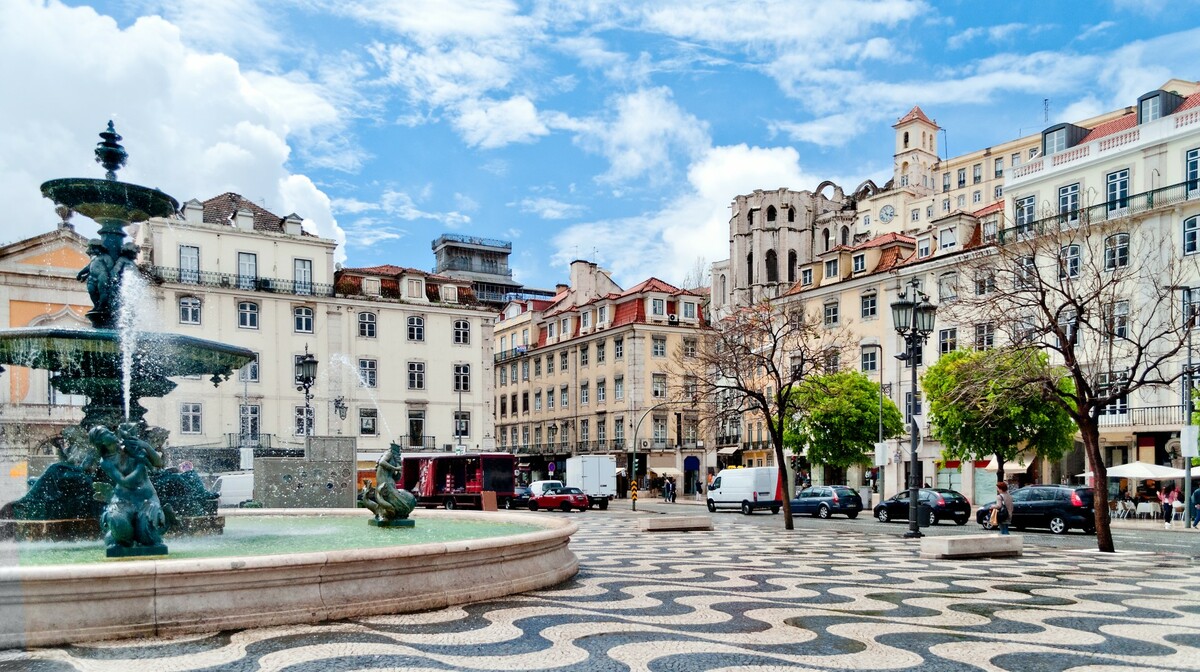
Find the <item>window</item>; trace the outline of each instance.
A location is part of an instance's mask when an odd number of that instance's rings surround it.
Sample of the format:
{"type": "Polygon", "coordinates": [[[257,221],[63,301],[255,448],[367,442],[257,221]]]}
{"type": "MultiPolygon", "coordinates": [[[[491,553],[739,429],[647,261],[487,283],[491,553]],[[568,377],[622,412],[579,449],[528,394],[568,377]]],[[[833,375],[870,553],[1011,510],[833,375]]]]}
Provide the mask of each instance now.
{"type": "Polygon", "coordinates": [[[606,341],[602,340],[596,343],[596,359],[598,364],[603,364],[606,360],[606,341]]]}
{"type": "Polygon", "coordinates": [[[696,304],[693,302],[683,302],[683,317],[686,319],[695,319],[696,315],[696,304]]]}
{"type": "Polygon", "coordinates": [[[569,357],[567,352],[565,350],[559,353],[560,367],[559,365],[560,371],[568,371],[569,365],[569,357]]]}
{"type": "Polygon", "coordinates": [[[623,339],[618,338],[614,340],[614,358],[619,360],[623,358],[623,339]]]}
{"type": "Polygon", "coordinates": [[[199,284],[200,272],[200,265],[199,248],[195,246],[181,245],[179,248],[179,260],[180,266],[179,277],[180,283],[199,284]]]}
{"type": "Polygon", "coordinates": [[[1111,212],[1128,207],[1129,183],[1129,170],[1125,169],[1111,173],[1106,176],[1107,211],[1111,212]]]}
{"type": "Polygon", "coordinates": [[[995,275],[990,272],[983,272],[976,276],[975,283],[975,295],[980,296],[990,294],[996,290],[995,275]]]}
{"type": "Polygon", "coordinates": [[[254,358],[238,371],[238,380],[244,382],[259,382],[260,379],[259,358],[256,352],[254,358]]]}
{"type": "Polygon", "coordinates": [[[994,177],[997,178],[1003,177],[1004,165],[1003,158],[1002,157],[994,159],[994,177]]]}
{"type": "Polygon", "coordinates": [[[257,255],[252,253],[238,252],[238,268],[237,287],[242,290],[254,291],[257,287],[257,255]]]}
{"type": "Polygon", "coordinates": [[[589,362],[589,350],[590,346],[585,344],[580,347],[579,354],[579,362],[580,366],[588,366],[589,362]]]}
{"type": "Polygon", "coordinates": [[[1183,221],[1184,254],[1193,254],[1200,250],[1200,241],[1198,241],[1198,232],[1200,232],[1200,216],[1193,216],[1183,221]]]}
{"type": "Polygon", "coordinates": [[[910,214],[910,220],[913,222],[919,222],[919,215],[920,211],[919,208],[912,208],[910,214]]]}
{"type": "Polygon", "coordinates": [[[917,250],[918,258],[922,258],[930,256],[931,252],[931,242],[929,238],[924,238],[918,241],[918,246],[917,250]]]}
{"type": "Polygon", "coordinates": [[[990,348],[994,346],[994,337],[995,329],[994,324],[989,322],[974,325],[974,346],[976,350],[980,350],[990,348]]]}
{"type": "Polygon", "coordinates": [[[982,202],[982,190],[974,190],[972,193],[972,204],[978,204],[982,202]]]}
{"type": "Polygon", "coordinates": [[[994,188],[994,199],[1001,199],[1003,195],[1003,185],[996,185],[994,188]]]}
{"type": "Polygon", "coordinates": [[[805,268],[801,272],[801,284],[806,286],[813,284],[813,273],[812,269],[805,268]]]}
{"type": "Polygon", "coordinates": [[[555,406],[555,391],[553,387],[549,387],[546,391],[546,398],[547,410],[554,410],[555,406]]]}
{"type": "Polygon", "coordinates": [[[665,374],[654,373],[656,374],[652,374],[652,398],[665,398],[667,393],[667,378],[665,374]]]}
{"type": "Polygon", "coordinates": [[[949,191],[951,187],[951,178],[950,173],[943,173],[942,180],[942,191],[945,192],[949,191]]]}
{"type": "Polygon", "coordinates": [[[1021,164],[1021,154],[1018,152],[1011,154],[1011,166],[1015,168],[1021,164]]]}
{"type": "Polygon", "coordinates": [[[541,358],[536,357],[533,359],[534,369],[534,376],[539,378],[542,374],[542,362],[541,358]]]}
{"type": "Polygon", "coordinates": [[[972,178],[973,184],[979,184],[982,180],[982,164],[974,164],[972,168],[972,178]]]}
{"type": "Polygon", "coordinates": [[[1059,279],[1065,279],[1078,278],[1080,271],[1080,247],[1076,244],[1060,247],[1059,262],[1059,279]]]}
{"type": "Polygon", "coordinates": [[[369,388],[377,388],[377,378],[378,362],[374,359],[358,359],[358,372],[360,381],[363,386],[369,388]]]}
{"type": "Polygon", "coordinates": [[[1044,148],[1043,155],[1050,155],[1065,150],[1067,147],[1066,128],[1060,128],[1051,132],[1044,134],[1043,139],[1043,144],[1044,148]]]}
{"type": "Polygon", "coordinates": [[[1078,320],[1077,311],[1073,308],[1065,308],[1060,311],[1057,322],[1059,329],[1066,341],[1059,339],[1059,346],[1064,347],[1075,344],[1077,338],[1078,320]]]}
{"type": "Polygon", "coordinates": [[[1059,188],[1058,193],[1060,221],[1069,222],[1077,222],[1079,217],[1080,191],[1080,187],[1079,182],[1059,188]]]}
{"type": "Polygon", "coordinates": [[[942,202],[942,212],[949,212],[951,208],[951,202],[949,198],[945,198],[942,202]]]}
{"type": "Polygon", "coordinates": [[[966,195],[959,195],[956,199],[956,206],[961,209],[965,207],[966,203],[966,195]]]}
{"type": "Polygon", "coordinates": [[[406,283],[407,297],[417,299],[425,298],[425,294],[422,280],[415,278],[409,278],[406,283]]]}
{"type": "Polygon", "coordinates": [[[181,324],[201,324],[201,304],[199,299],[195,297],[184,297],[179,300],[179,320],[181,324]]]}
{"type": "Polygon", "coordinates": [[[1129,375],[1127,371],[1104,372],[1097,375],[1096,388],[1096,397],[1101,398],[1113,396],[1112,401],[1101,410],[1101,415],[1112,415],[1123,414],[1128,411],[1128,400],[1124,391],[1128,384],[1129,375]]]}
{"type": "Polygon", "coordinates": [[[315,434],[315,411],[312,407],[296,406],[294,409],[294,433],[298,436],[311,436],[315,434]]]}
{"type": "MultiPolygon", "coordinates": [[[[825,358],[825,373],[837,373],[840,369],[840,353],[835,350],[826,351],[825,358]]],[[[767,393],[768,398],[772,398],[772,388],[768,388],[767,393]]]]}
{"type": "Polygon", "coordinates": [[[916,395],[914,400],[913,392],[910,391],[905,394],[906,418],[906,422],[911,423],[914,415],[919,416],[922,414],[922,398],[919,392],[916,395]]]}
{"type": "Polygon", "coordinates": [[[313,294],[313,268],[311,260],[303,259],[294,259],[294,272],[295,292],[298,294],[313,294]]]}
{"type": "Polygon", "coordinates": [[[597,325],[604,325],[607,321],[607,306],[600,306],[597,310],[597,325]]]}
{"type": "Polygon", "coordinates": [[[567,385],[563,385],[560,390],[560,402],[561,408],[565,410],[569,407],[569,389],[567,385]]]}
{"type": "Polygon", "coordinates": [[[564,318],[560,320],[560,337],[566,338],[569,334],[569,328],[570,318],[564,318]]]}
{"type": "Polygon", "coordinates": [[[651,309],[652,315],[660,316],[665,314],[665,299],[655,299],[651,300],[651,309]]]}
{"type": "Polygon", "coordinates": [[[371,296],[379,296],[381,293],[381,282],[379,278],[362,278],[362,290],[364,294],[371,296]]]}
{"type": "Polygon", "coordinates": [[[1139,123],[1145,123],[1156,120],[1162,116],[1161,99],[1158,95],[1141,101],[1140,113],[1141,112],[1139,123]]]}
{"type": "Polygon", "coordinates": [[[657,357],[666,357],[666,337],[656,336],[652,338],[652,356],[657,357]]]}
{"type": "Polygon", "coordinates": [[[620,401],[624,399],[624,383],[623,376],[616,376],[614,379],[614,396],[615,400],[620,401]]]}
{"type": "Polygon", "coordinates": [[[983,231],[982,236],[984,241],[990,242],[996,240],[997,236],[998,223],[995,219],[991,219],[982,223],[983,231]]]}
{"type": "Polygon", "coordinates": [[[464,345],[470,344],[470,322],[467,320],[456,320],[453,325],[453,344],[464,345]]]}
{"type": "Polygon", "coordinates": [[[1035,219],[1036,196],[1028,196],[1015,201],[1015,221],[1019,233],[1025,233],[1029,231],[1035,219]]]}
{"type": "Polygon", "coordinates": [[[939,331],[939,353],[946,354],[957,349],[957,328],[950,328],[948,329],[943,329],[939,331]]]}
{"type": "Polygon", "coordinates": [[[447,284],[440,287],[441,300],[448,303],[457,303],[458,299],[458,286],[447,284]]]}
{"type": "Polygon", "coordinates": [[[302,306],[294,309],[294,330],[298,333],[313,333],[313,320],[314,312],[312,308],[302,306]]]}
{"type": "Polygon", "coordinates": [[[555,338],[556,334],[556,326],[554,322],[549,322],[547,329],[547,336],[551,339],[555,338]]]}
{"type": "Polygon", "coordinates": [[[854,274],[866,271],[865,254],[859,254],[854,256],[852,261],[854,274]]]}
{"type": "Polygon", "coordinates": [[[410,361],[408,364],[408,389],[413,390],[425,390],[425,362],[410,361]]]}
{"type": "Polygon", "coordinates": [[[964,187],[966,184],[966,169],[962,168],[957,170],[957,187],[964,187]]]}
{"type": "Polygon", "coordinates": [[[836,302],[830,302],[825,304],[824,305],[824,324],[827,326],[832,326],[838,324],[839,318],[839,304],[836,302]]]}
{"type": "Polygon", "coordinates": [[[424,318],[419,316],[410,316],[407,320],[407,339],[410,341],[424,341],[425,327],[424,318]]]}
{"type": "Polygon", "coordinates": [[[860,358],[862,372],[875,372],[878,368],[878,348],[872,346],[862,348],[860,358]]]}
{"type": "Polygon", "coordinates": [[[1104,248],[1105,270],[1110,271],[1127,266],[1129,262],[1129,234],[1125,233],[1117,233],[1106,238],[1104,248]]]}
{"type": "Polygon", "coordinates": [[[696,339],[690,338],[685,338],[682,342],[682,348],[683,356],[689,358],[695,358],[697,351],[697,343],[696,339]]]}
{"type": "Polygon", "coordinates": [[[861,317],[865,319],[874,318],[877,314],[877,296],[874,292],[870,294],[866,294],[861,297],[861,317]]]}
{"type": "Polygon", "coordinates": [[[241,404],[239,407],[239,436],[255,442],[259,440],[260,432],[260,406],[256,404],[241,404]]]}
{"type": "Polygon", "coordinates": [[[529,360],[526,359],[521,362],[521,381],[529,381],[529,360]]]}
{"type": "Polygon", "coordinates": [[[1200,190],[1200,149],[1191,149],[1186,154],[1185,174],[1186,184],[1186,191],[1189,198],[1194,197],[1200,190]]]}
{"type": "Polygon", "coordinates": [[[378,434],[378,425],[377,423],[378,413],[377,409],[371,408],[361,408],[358,413],[359,417],[359,435],[374,436],[378,434]]]}
{"type": "Polygon", "coordinates": [[[1028,150],[1028,159],[1032,159],[1037,156],[1038,151],[1038,147],[1033,147],[1028,150]]]}
{"type": "Polygon", "coordinates": [[[924,343],[917,343],[913,349],[912,355],[911,359],[906,359],[904,363],[906,369],[912,366],[914,362],[918,367],[923,365],[923,355],[924,343]]]}
{"type": "Polygon", "coordinates": [[[470,377],[470,364],[455,364],[453,368],[453,390],[456,392],[469,392],[471,388],[470,377]]]}
{"type": "Polygon", "coordinates": [[[499,385],[503,386],[507,385],[508,380],[507,375],[507,368],[503,366],[498,367],[499,379],[499,385]]]}
{"type": "Polygon", "coordinates": [[[825,262],[825,278],[832,278],[836,279],[838,276],[838,259],[833,259],[825,262]]]}
{"type": "Polygon", "coordinates": [[[597,403],[604,403],[606,400],[606,381],[600,378],[596,383],[596,395],[597,403]]]}
{"type": "Polygon", "coordinates": [[[586,382],[580,383],[579,396],[579,403],[582,407],[590,404],[590,385],[586,382]]]}
{"type": "Polygon", "coordinates": [[[955,229],[945,229],[939,232],[939,249],[953,249],[956,245],[956,233],[955,229]]]}
{"type": "Polygon", "coordinates": [[[369,312],[360,312],[358,316],[358,333],[359,337],[368,338],[376,338],[376,333],[377,316],[373,313],[369,312]]]}
{"type": "Polygon", "coordinates": [[[932,219],[934,215],[934,207],[931,205],[926,207],[926,219],[932,219]]]}
{"type": "Polygon", "coordinates": [[[259,321],[259,305],[254,302],[244,301],[238,303],[238,324],[239,328],[250,329],[258,329],[259,321]]]}
{"type": "Polygon", "coordinates": [[[1128,301],[1118,301],[1109,305],[1105,313],[1105,318],[1106,334],[1109,339],[1120,338],[1126,338],[1128,334],[1128,325],[1129,305],[1128,301]]]}
{"type": "Polygon", "coordinates": [[[533,409],[536,413],[542,410],[542,393],[540,389],[534,393],[533,405],[533,409]]]}
{"type": "Polygon", "coordinates": [[[1037,283],[1037,274],[1036,259],[1032,256],[1025,256],[1018,259],[1018,267],[1016,270],[1015,287],[1019,289],[1031,287],[1037,283]]]}
{"type": "Polygon", "coordinates": [[[866,229],[870,227],[871,219],[870,214],[865,214],[862,221],[862,228],[866,229]]]}
{"type": "Polygon", "coordinates": [[[938,277],[939,300],[947,302],[957,299],[957,272],[947,272],[938,277]]]}
{"type": "Polygon", "coordinates": [[[180,434],[202,434],[202,403],[180,403],[180,434]]]}

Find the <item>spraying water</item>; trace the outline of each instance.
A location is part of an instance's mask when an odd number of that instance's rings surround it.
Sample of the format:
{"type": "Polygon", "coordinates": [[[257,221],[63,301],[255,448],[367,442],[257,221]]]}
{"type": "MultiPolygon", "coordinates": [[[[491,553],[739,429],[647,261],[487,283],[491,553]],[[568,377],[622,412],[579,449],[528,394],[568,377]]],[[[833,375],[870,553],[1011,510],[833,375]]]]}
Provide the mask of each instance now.
{"type": "Polygon", "coordinates": [[[124,269],[120,283],[120,309],[118,319],[118,327],[121,356],[122,385],[124,408],[124,416],[127,421],[130,417],[133,358],[141,334],[152,328],[153,304],[147,282],[133,266],[124,269]]]}
{"type": "Polygon", "coordinates": [[[330,377],[332,378],[334,368],[338,368],[350,373],[357,382],[357,387],[366,392],[377,413],[377,418],[382,425],[386,436],[391,440],[395,438],[381,408],[374,388],[369,386],[358,367],[348,355],[341,353],[333,353],[330,358],[331,363],[330,370],[330,377]]]}

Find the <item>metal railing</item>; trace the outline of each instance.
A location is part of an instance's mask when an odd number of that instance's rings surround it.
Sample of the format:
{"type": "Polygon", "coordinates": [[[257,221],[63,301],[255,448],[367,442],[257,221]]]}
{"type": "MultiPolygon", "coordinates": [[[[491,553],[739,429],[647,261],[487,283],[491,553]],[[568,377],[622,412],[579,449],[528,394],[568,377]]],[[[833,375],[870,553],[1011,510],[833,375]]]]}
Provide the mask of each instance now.
{"type": "Polygon", "coordinates": [[[1120,409],[1110,407],[1107,412],[1099,416],[1098,423],[1101,427],[1155,425],[1179,425],[1183,423],[1184,411],[1180,404],[1165,406],[1127,407],[1120,409]]]}
{"type": "Polygon", "coordinates": [[[997,240],[1001,244],[1024,240],[1050,232],[1084,226],[1096,222],[1115,221],[1193,199],[1200,199],[1200,181],[1193,180],[1176,184],[1110,201],[1089,207],[1056,214],[997,231],[997,240]]]}
{"type": "Polygon", "coordinates": [[[400,435],[395,441],[401,448],[402,452],[434,451],[439,450],[435,436],[431,435],[400,435]]]}
{"type": "Polygon", "coordinates": [[[536,343],[535,345],[521,346],[517,348],[495,353],[493,362],[498,363],[517,358],[537,349],[536,343]]]}
{"type": "Polygon", "coordinates": [[[741,434],[731,434],[729,435],[718,435],[715,440],[718,446],[735,446],[741,443],[741,434]]]}
{"type": "Polygon", "coordinates": [[[495,247],[512,250],[512,242],[497,239],[469,236],[458,234],[442,234],[439,238],[433,241],[432,247],[436,248],[439,244],[447,242],[457,242],[467,244],[483,246],[495,247]]]}
{"type": "Polygon", "coordinates": [[[146,269],[154,279],[160,282],[168,282],[209,287],[217,287],[250,291],[328,297],[334,294],[333,285],[328,284],[252,276],[156,266],[151,266],[146,269]]]}
{"type": "Polygon", "coordinates": [[[446,271],[460,271],[476,273],[495,276],[512,277],[513,271],[505,265],[497,263],[492,263],[468,260],[464,261],[458,260],[452,260],[437,265],[433,270],[434,273],[442,273],[446,271]]]}

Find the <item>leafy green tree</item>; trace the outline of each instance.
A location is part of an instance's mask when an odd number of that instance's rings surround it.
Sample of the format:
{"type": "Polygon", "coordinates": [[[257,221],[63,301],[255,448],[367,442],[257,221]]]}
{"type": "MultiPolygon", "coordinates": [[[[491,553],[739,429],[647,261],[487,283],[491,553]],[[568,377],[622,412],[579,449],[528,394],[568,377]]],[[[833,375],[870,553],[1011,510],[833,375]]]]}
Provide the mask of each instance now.
{"type": "MultiPolygon", "coordinates": [[[[879,438],[881,395],[879,385],[860,372],[852,371],[819,375],[802,381],[792,392],[796,412],[789,420],[785,433],[785,444],[796,454],[806,445],[810,463],[830,465],[842,468],[865,462],[879,438]]],[[[890,399],[884,398],[882,410],[883,439],[899,436],[903,428],[903,419],[899,410],[890,399]]]]}
{"type": "MultiPolygon", "coordinates": [[[[974,460],[995,458],[998,466],[997,479],[1004,480],[1004,464],[1015,460],[1022,449],[1031,448],[1039,455],[1052,460],[1060,459],[1072,447],[1076,426],[1066,409],[1050,401],[1052,395],[1071,392],[1046,390],[1042,384],[1015,385],[1016,380],[1055,379],[1052,375],[1033,375],[1029,368],[1050,369],[1048,356],[1043,351],[1032,356],[1013,352],[1002,366],[995,366],[996,357],[1005,357],[1004,353],[967,350],[956,350],[940,357],[924,376],[922,385],[929,403],[933,437],[943,444],[943,457],[948,460],[974,460]],[[998,370],[1006,373],[1007,378],[995,375],[998,370]]],[[[1058,376],[1060,386],[1071,386],[1070,378],[1058,376]]]]}

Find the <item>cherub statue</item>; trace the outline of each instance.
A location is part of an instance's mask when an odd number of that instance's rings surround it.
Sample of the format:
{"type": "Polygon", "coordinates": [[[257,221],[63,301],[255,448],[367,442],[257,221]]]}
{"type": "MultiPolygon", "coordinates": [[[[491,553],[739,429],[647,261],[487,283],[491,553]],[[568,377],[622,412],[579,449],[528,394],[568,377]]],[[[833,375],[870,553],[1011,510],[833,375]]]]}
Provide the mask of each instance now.
{"type": "Polygon", "coordinates": [[[390,522],[397,519],[406,519],[416,507],[416,499],[411,493],[396,486],[396,478],[401,474],[400,445],[392,443],[388,452],[381,456],[377,463],[376,484],[373,495],[370,491],[364,494],[364,506],[374,513],[377,521],[390,522]]]}
{"type": "Polygon", "coordinates": [[[138,442],[125,443],[107,427],[95,426],[88,434],[89,440],[101,454],[100,467],[112,482],[111,497],[101,516],[101,524],[110,556],[119,554],[118,548],[145,547],[161,547],[163,554],[167,551],[162,542],[162,533],[167,527],[163,509],[149,477],[152,459],[138,442]]]}
{"type": "Polygon", "coordinates": [[[88,244],[87,253],[91,258],[89,264],[77,273],[77,280],[86,282],[87,289],[92,302],[94,310],[103,312],[109,305],[113,284],[113,277],[114,263],[102,241],[98,239],[91,239],[88,244]]]}

